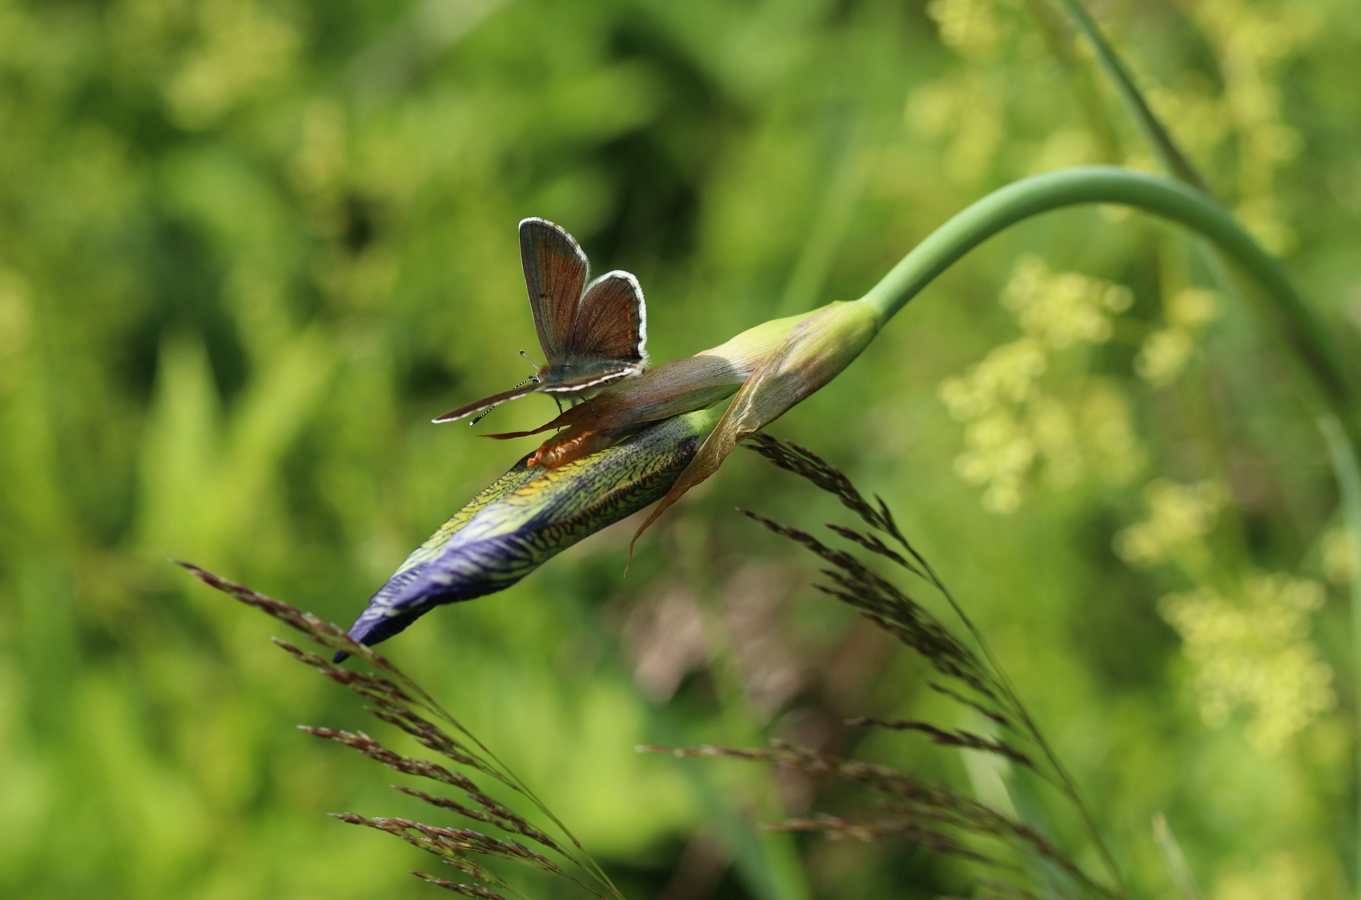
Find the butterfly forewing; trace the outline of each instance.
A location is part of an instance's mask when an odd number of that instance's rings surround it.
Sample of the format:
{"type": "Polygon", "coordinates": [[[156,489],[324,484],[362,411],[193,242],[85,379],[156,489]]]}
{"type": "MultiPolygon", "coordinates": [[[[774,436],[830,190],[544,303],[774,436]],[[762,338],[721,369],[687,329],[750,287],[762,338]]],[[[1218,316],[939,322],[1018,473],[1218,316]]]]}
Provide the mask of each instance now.
{"type": "Polygon", "coordinates": [[[582,298],[568,346],[568,355],[578,360],[595,360],[617,364],[620,368],[641,371],[646,364],[646,316],[643,295],[637,279],[627,271],[612,271],[591,282],[582,298]]]}
{"type": "Polygon", "coordinates": [[[589,274],[588,260],[575,240],[559,226],[540,218],[527,218],[520,223],[519,229],[522,263],[533,316],[540,344],[549,362],[561,359],[568,351],[576,323],[578,305],[589,274]]]}
{"type": "Polygon", "coordinates": [[[510,400],[541,390],[542,386],[536,382],[498,393],[450,411],[434,419],[433,422],[438,423],[452,422],[492,408],[510,400]]]}

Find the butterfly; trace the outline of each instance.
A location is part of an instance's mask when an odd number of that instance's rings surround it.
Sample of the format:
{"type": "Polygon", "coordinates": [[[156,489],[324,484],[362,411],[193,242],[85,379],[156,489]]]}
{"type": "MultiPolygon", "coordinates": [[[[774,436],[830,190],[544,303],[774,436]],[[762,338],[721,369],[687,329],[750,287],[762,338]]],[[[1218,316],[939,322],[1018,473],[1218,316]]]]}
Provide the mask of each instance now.
{"type": "Polygon", "coordinates": [[[432,420],[437,423],[453,421],[484,412],[510,400],[534,393],[569,394],[596,388],[642,372],[646,366],[646,310],[641,288],[634,275],[617,269],[589,282],[589,261],[577,242],[565,229],[542,218],[527,218],[519,223],[521,258],[535,327],[546,360],[529,382],[452,410],[432,420]]]}

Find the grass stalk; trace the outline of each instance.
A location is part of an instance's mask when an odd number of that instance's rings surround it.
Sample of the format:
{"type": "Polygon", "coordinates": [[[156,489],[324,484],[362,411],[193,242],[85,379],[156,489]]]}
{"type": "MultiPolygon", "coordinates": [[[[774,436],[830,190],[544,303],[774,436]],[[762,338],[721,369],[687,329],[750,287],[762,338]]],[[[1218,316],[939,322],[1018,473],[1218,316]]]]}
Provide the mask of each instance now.
{"type": "MultiPolygon", "coordinates": [[[[1349,443],[1338,421],[1330,416],[1320,419],[1319,426],[1327,443],[1338,485],[1344,523],[1352,561],[1361,560],[1361,468],[1358,464],[1354,445],[1349,443]]],[[[1352,625],[1352,669],[1353,691],[1356,696],[1361,696],[1361,640],[1361,573],[1354,564],[1350,573],[1349,594],[1352,625]]],[[[1354,883],[1361,883],[1361,827],[1353,827],[1354,883]]],[[[1352,792],[1355,804],[1355,822],[1361,823],[1361,793],[1354,784],[1352,792]]],[[[1355,745],[1355,770],[1361,780],[1361,740],[1355,745]]]]}
{"type": "Polygon", "coordinates": [[[1135,84],[1133,76],[1079,0],[1058,0],[1074,25],[1091,44],[1096,60],[1107,77],[1144,141],[1169,173],[1178,179],[1208,193],[1208,188],[1198,172],[1172,139],[1170,133],[1160,122],[1135,84]]]}

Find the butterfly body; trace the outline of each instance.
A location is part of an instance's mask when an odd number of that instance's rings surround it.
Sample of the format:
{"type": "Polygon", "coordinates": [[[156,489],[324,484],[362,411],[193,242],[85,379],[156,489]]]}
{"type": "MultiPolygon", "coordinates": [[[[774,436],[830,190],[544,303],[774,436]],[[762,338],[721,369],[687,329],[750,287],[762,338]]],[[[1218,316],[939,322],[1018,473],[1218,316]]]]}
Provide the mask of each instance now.
{"type": "Polygon", "coordinates": [[[589,281],[589,262],[578,244],[565,229],[539,217],[522,220],[519,227],[522,264],[536,330],[546,361],[537,371],[532,383],[494,394],[439,416],[434,422],[453,421],[488,410],[504,402],[535,392],[581,394],[622,378],[640,374],[646,367],[646,309],[640,285],[631,273],[616,270],[589,281]]]}
{"type": "Polygon", "coordinates": [[[539,390],[546,392],[563,392],[580,390],[592,386],[588,383],[602,378],[601,384],[616,378],[634,374],[642,371],[642,366],[632,367],[623,367],[613,362],[588,359],[569,359],[550,365],[545,365],[539,368],[535,376],[540,386],[539,390]]]}

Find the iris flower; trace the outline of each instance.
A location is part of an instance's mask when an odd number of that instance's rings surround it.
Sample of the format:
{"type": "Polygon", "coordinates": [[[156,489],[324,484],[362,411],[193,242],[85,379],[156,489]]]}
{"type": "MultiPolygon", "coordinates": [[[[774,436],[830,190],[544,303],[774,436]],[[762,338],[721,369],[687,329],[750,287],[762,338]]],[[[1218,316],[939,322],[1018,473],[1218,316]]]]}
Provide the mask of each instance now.
{"type": "Polygon", "coordinates": [[[371,599],[348,633],[361,644],[372,645],[392,637],[433,607],[483,596],[509,587],[552,557],[583,538],[661,499],[644,528],[685,492],[712,474],[741,439],[754,433],[830,380],[867,345],[879,328],[878,314],[861,301],[833,303],[810,314],[766,322],[713,349],[654,367],[638,377],[620,381],[533,431],[492,436],[505,439],[550,431],[557,432],[478,495],[420,546],[371,599]],[[722,415],[708,409],[736,393],[722,415]]]}

